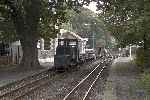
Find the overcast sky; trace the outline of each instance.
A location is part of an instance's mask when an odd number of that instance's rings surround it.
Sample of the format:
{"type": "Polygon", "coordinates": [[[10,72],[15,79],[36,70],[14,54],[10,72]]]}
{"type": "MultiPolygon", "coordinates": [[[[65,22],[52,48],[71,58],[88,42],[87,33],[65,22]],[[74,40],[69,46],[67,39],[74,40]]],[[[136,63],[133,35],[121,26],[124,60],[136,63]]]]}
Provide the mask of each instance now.
{"type": "Polygon", "coordinates": [[[84,7],[89,9],[96,13],[97,13],[96,8],[97,10],[96,6],[96,2],[91,2],[89,6],[84,6],[84,7]]]}

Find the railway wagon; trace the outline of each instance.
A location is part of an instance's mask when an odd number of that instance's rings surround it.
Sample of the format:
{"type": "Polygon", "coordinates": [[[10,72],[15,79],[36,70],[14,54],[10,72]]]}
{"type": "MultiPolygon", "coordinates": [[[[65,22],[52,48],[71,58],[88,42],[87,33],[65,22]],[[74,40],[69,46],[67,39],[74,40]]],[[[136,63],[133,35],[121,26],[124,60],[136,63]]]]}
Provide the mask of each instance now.
{"type": "Polygon", "coordinates": [[[56,69],[61,69],[59,70],[64,69],[65,69],[69,66],[74,66],[78,64],[79,62],[79,55],[78,40],[76,39],[58,39],[58,45],[56,49],[56,55],[54,55],[54,65],[56,69]]]}

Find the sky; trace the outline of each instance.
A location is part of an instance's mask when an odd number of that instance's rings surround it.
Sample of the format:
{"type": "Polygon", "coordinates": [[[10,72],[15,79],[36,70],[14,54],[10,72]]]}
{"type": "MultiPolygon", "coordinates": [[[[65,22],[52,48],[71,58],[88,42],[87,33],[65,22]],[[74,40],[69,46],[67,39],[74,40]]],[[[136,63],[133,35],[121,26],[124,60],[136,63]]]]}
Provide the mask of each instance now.
{"type": "Polygon", "coordinates": [[[89,9],[96,13],[98,13],[98,11],[96,11],[97,7],[96,6],[96,2],[91,2],[89,6],[84,6],[84,7],[89,9]]]}

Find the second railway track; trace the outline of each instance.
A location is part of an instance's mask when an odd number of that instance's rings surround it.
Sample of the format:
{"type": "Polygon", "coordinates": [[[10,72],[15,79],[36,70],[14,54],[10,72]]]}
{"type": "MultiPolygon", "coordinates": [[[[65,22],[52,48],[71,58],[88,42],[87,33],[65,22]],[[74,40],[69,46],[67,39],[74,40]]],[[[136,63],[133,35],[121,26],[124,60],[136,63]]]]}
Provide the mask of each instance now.
{"type": "MultiPolygon", "coordinates": [[[[105,61],[97,65],[96,66],[87,76],[86,76],[75,86],[74,87],[71,91],[67,94],[66,95],[63,99],[64,100],[86,100],[92,88],[95,84],[97,80],[101,78],[104,70],[107,66],[106,62],[105,64],[106,61],[105,61]]],[[[108,62],[112,61],[110,60],[108,61],[107,62],[108,62]]]]}
{"type": "Polygon", "coordinates": [[[49,70],[44,70],[46,71],[43,71],[39,73],[32,76],[27,77],[23,79],[12,83],[5,86],[0,89],[0,100],[15,100],[19,98],[24,95],[30,91],[31,91],[37,88],[41,85],[46,84],[44,83],[48,82],[49,77],[55,74],[53,73],[55,72],[51,72],[51,74],[49,70]]]}

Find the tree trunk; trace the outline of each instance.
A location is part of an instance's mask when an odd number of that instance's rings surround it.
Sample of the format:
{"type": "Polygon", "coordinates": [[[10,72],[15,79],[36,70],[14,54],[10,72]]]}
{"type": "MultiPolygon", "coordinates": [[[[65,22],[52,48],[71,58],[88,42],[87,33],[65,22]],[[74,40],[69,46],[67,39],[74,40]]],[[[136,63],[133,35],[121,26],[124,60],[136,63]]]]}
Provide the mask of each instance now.
{"type": "Polygon", "coordinates": [[[21,68],[23,67],[23,69],[36,69],[41,68],[38,60],[38,53],[37,44],[37,40],[35,39],[28,39],[28,41],[26,40],[21,40],[21,44],[23,52],[23,56],[20,64],[21,68]]]}
{"type": "Polygon", "coordinates": [[[11,18],[12,18],[16,29],[16,33],[18,37],[19,41],[20,40],[23,52],[23,57],[19,67],[22,69],[22,68],[29,69],[35,69],[39,68],[40,65],[38,60],[38,56],[37,41],[39,37],[38,28],[39,24],[40,14],[41,0],[24,0],[17,3],[9,2],[9,4],[8,4],[13,10],[14,11],[10,14],[12,15],[11,18]]]}

